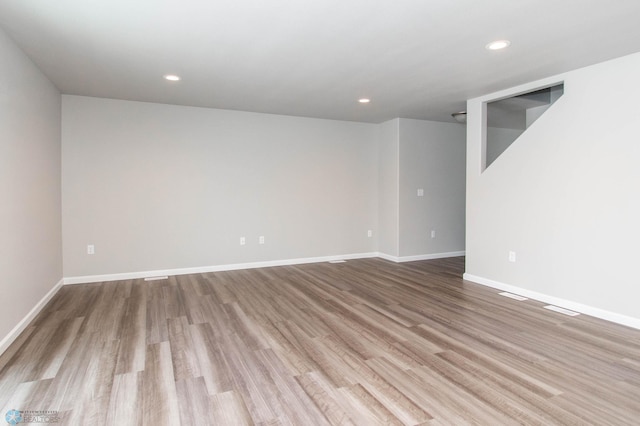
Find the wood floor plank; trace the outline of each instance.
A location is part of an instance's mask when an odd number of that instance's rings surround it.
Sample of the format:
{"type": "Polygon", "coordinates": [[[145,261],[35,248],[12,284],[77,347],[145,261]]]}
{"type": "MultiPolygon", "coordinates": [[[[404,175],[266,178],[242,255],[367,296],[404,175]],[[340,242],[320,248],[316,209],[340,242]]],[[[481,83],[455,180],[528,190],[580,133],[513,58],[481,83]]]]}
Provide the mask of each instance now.
{"type": "Polygon", "coordinates": [[[337,400],[334,394],[334,389],[332,385],[324,380],[321,375],[314,372],[310,372],[296,377],[302,387],[330,423],[336,425],[355,425],[349,414],[342,407],[337,400]]]}
{"type": "Polygon", "coordinates": [[[271,384],[268,379],[257,364],[253,352],[245,347],[239,337],[236,334],[224,337],[224,359],[230,371],[234,390],[237,390],[250,414],[251,418],[257,423],[270,421],[278,416],[274,411],[274,407],[269,404],[270,396],[267,389],[271,384]]]}
{"type": "Polygon", "coordinates": [[[210,324],[204,323],[202,324],[194,324],[192,327],[192,341],[194,345],[194,351],[197,357],[199,368],[203,378],[209,395],[213,395],[233,390],[233,379],[230,371],[226,363],[222,348],[220,345],[221,341],[216,336],[210,324]]]}
{"type": "Polygon", "coordinates": [[[380,259],[364,259],[335,264],[325,263],[176,276],[154,281],[135,280],[63,286],[0,358],[0,408],[56,411],[62,425],[366,425],[637,425],[640,418],[640,331],[583,315],[568,317],[543,309],[543,304],[534,300],[518,301],[500,296],[498,291],[462,280],[464,257],[398,264],[380,259]]]}
{"type": "MultiPolygon", "coordinates": [[[[5,371],[5,368],[10,360],[15,365],[17,357],[20,352],[24,352],[26,345],[27,340],[31,339],[31,334],[38,329],[32,322],[32,325],[28,326],[16,339],[7,349],[0,357],[0,371],[5,371]]],[[[0,395],[2,395],[2,384],[6,385],[6,382],[0,382],[0,395]]]]}
{"type": "Polygon", "coordinates": [[[419,374],[431,369],[423,368],[411,369],[407,371],[400,369],[392,363],[383,358],[378,358],[367,361],[371,367],[412,401],[422,408],[428,410],[432,418],[438,418],[445,419],[454,424],[485,424],[493,422],[497,424],[507,424],[512,421],[499,411],[472,397],[468,391],[457,386],[453,386],[445,380],[435,374],[426,379],[427,374],[419,374]],[[443,390],[455,388],[456,398],[444,399],[447,395],[443,390]],[[433,386],[434,381],[439,387],[433,386]],[[469,398],[473,402],[468,402],[469,398]]]}
{"type": "Polygon", "coordinates": [[[179,425],[180,421],[179,408],[177,398],[176,387],[172,364],[171,350],[169,342],[160,342],[162,343],[152,344],[147,346],[146,364],[143,374],[142,408],[142,424],[157,425],[179,425]]]}
{"type": "MultiPolygon", "coordinates": [[[[1,413],[6,413],[10,410],[15,409],[19,409],[25,404],[29,404],[30,396],[34,394],[34,389],[41,381],[30,381],[28,382],[22,382],[14,386],[13,386],[11,394],[5,394],[3,400],[0,405],[1,413]]],[[[50,380],[47,380],[43,383],[49,384],[50,380]]]]}
{"type": "Polygon", "coordinates": [[[82,377],[78,377],[81,381],[74,395],[70,391],[65,402],[65,406],[72,406],[69,422],[71,424],[105,424],[111,395],[119,343],[117,340],[102,342],[99,336],[96,342],[95,353],[90,358],[82,377]]]}
{"type": "Polygon", "coordinates": [[[393,415],[393,413],[388,409],[359,383],[348,387],[339,388],[340,396],[349,401],[349,405],[353,406],[358,414],[359,419],[359,424],[367,424],[402,425],[403,423],[393,415]]]}
{"type": "Polygon", "coordinates": [[[445,351],[435,355],[461,370],[467,372],[479,381],[488,385],[495,393],[499,393],[513,405],[519,407],[525,415],[539,420],[541,424],[547,424],[553,421],[558,421],[563,424],[581,424],[588,420],[554,406],[548,399],[528,390],[518,384],[518,382],[504,379],[504,377],[492,370],[485,369],[453,351],[445,351]]]}
{"type": "Polygon", "coordinates": [[[323,346],[327,348],[329,353],[333,355],[330,359],[335,361],[332,370],[342,375],[352,384],[359,383],[372,394],[390,411],[399,419],[406,424],[417,424],[434,419],[426,408],[418,405],[372,368],[365,362],[345,348],[338,345],[331,339],[325,338],[322,342],[323,346]]]}
{"type": "Polygon", "coordinates": [[[279,416],[280,420],[286,419],[286,423],[290,422],[295,425],[323,425],[328,424],[322,414],[317,407],[295,379],[290,373],[275,352],[271,349],[259,350],[256,354],[272,379],[277,390],[276,396],[283,411],[283,415],[279,416]]]}
{"type": "Polygon", "coordinates": [[[147,306],[146,299],[147,288],[142,280],[137,280],[132,286],[131,292],[125,303],[125,311],[124,316],[121,322],[121,330],[119,331],[120,343],[118,357],[115,374],[121,374],[142,371],[144,371],[146,351],[146,336],[147,306]]]}
{"type": "Polygon", "coordinates": [[[189,324],[186,316],[175,318],[168,318],[167,321],[173,368],[173,376],[175,380],[181,380],[195,378],[201,376],[199,360],[195,351],[196,347],[193,341],[192,332],[192,328],[189,324]]]}
{"type": "Polygon", "coordinates": [[[149,281],[148,294],[146,312],[146,341],[147,345],[168,341],[167,315],[163,295],[163,289],[167,284],[163,281],[149,281]]]}
{"type": "Polygon", "coordinates": [[[231,425],[246,426],[255,424],[241,396],[235,391],[226,391],[228,392],[218,393],[211,397],[212,407],[212,412],[211,425],[231,425]]]}
{"type": "Polygon", "coordinates": [[[213,414],[211,401],[206,389],[206,385],[202,377],[193,378],[179,379],[176,382],[176,387],[178,399],[180,418],[180,424],[184,426],[199,426],[213,418],[213,414]]]}
{"type": "Polygon", "coordinates": [[[301,341],[297,339],[295,334],[289,330],[287,322],[283,321],[274,324],[271,320],[262,323],[265,332],[270,338],[270,347],[278,353],[283,363],[287,364],[289,369],[294,376],[320,368],[312,359],[306,356],[307,353],[305,349],[309,343],[305,340],[309,340],[307,336],[301,337],[301,341]]]}
{"type": "Polygon", "coordinates": [[[65,411],[72,413],[77,403],[82,402],[83,392],[92,386],[96,385],[92,377],[88,377],[88,372],[95,371],[96,360],[100,360],[100,352],[105,343],[96,332],[80,332],[71,346],[49,388],[45,394],[40,396],[42,402],[46,409],[65,411]]]}
{"type": "Polygon", "coordinates": [[[110,425],[134,426],[142,424],[143,416],[142,417],[143,403],[142,393],[143,387],[143,371],[115,375],[109,399],[109,404],[107,410],[105,424],[110,425]]]}

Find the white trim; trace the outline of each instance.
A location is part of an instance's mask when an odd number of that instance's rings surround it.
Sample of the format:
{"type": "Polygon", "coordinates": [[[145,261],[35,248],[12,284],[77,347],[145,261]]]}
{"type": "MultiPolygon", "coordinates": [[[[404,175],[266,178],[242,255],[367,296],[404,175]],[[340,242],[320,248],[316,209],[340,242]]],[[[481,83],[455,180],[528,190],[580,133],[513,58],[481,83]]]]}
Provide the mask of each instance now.
{"type": "Polygon", "coordinates": [[[52,289],[48,291],[45,295],[29,312],[0,342],[0,354],[4,353],[15,340],[27,327],[30,323],[39,313],[63,285],[63,278],[58,283],[54,285],[52,289]]]}
{"type": "Polygon", "coordinates": [[[638,329],[640,329],[640,318],[636,318],[601,309],[564,299],[525,289],[485,278],[466,273],[464,273],[463,279],[479,284],[516,294],[573,311],[588,315],[615,323],[638,329]]]}
{"type": "Polygon", "coordinates": [[[399,263],[399,257],[391,255],[384,253],[379,252],[378,254],[377,252],[377,257],[382,258],[382,259],[397,263],[399,263]]]}
{"type": "Polygon", "coordinates": [[[466,251],[458,251],[454,252],[448,252],[429,254],[422,255],[404,256],[397,258],[396,262],[400,263],[424,260],[432,260],[437,259],[454,257],[465,256],[466,251]]]}
{"type": "Polygon", "coordinates": [[[306,258],[300,258],[271,261],[232,264],[187,268],[158,270],[124,273],[83,276],[67,277],[62,280],[65,285],[139,279],[162,276],[168,276],[226,271],[281,266],[286,266],[311,263],[329,262],[333,261],[372,258],[377,257],[397,263],[407,262],[421,260],[428,260],[460,256],[464,256],[464,251],[402,257],[392,256],[384,253],[374,252],[306,258]]]}
{"type": "Polygon", "coordinates": [[[67,277],[63,279],[65,285],[74,284],[102,282],[136,279],[161,276],[167,276],[191,274],[248,269],[279,266],[285,266],[309,263],[313,263],[326,262],[338,260],[347,260],[378,257],[378,253],[374,252],[364,253],[307,258],[301,258],[271,261],[232,264],[197,267],[136,272],[85,276],[67,277]]]}
{"type": "Polygon", "coordinates": [[[400,257],[391,255],[384,253],[377,253],[377,257],[390,261],[397,263],[411,262],[413,261],[430,260],[453,257],[465,256],[466,251],[458,251],[454,252],[448,252],[429,254],[409,256],[402,256],[400,257]]]}

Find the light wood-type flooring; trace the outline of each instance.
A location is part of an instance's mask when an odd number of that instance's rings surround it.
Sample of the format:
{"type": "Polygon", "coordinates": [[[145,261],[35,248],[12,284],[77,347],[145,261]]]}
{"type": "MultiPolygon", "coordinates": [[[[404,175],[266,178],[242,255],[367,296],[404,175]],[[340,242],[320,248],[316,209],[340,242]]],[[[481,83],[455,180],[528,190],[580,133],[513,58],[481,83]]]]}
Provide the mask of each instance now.
{"type": "Polygon", "coordinates": [[[498,291],[461,280],[464,257],[396,264],[380,259],[364,259],[335,264],[328,263],[177,276],[157,281],[136,280],[64,286],[28,328],[0,358],[0,393],[1,421],[8,410],[58,410],[61,424],[78,425],[324,425],[401,425],[507,425],[511,424],[560,425],[640,425],[640,331],[581,315],[574,318],[544,309],[540,301],[517,301],[498,295],[498,291]]]}

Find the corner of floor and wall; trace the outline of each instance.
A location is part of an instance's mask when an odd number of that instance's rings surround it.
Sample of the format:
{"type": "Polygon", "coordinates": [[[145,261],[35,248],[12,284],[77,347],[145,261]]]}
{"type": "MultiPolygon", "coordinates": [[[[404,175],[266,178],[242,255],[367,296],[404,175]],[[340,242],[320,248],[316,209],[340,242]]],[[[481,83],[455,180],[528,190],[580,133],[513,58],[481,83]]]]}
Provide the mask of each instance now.
{"type": "Polygon", "coordinates": [[[640,109],[637,99],[640,92],[637,76],[640,71],[640,53],[627,56],[467,101],[467,146],[466,263],[465,279],[636,328],[640,328],[640,289],[635,271],[640,235],[640,198],[638,194],[640,146],[640,129],[634,121],[620,118],[636,116],[640,109]],[[487,103],[520,94],[554,86],[564,82],[564,94],[489,166],[485,165],[487,103]]]}
{"type": "Polygon", "coordinates": [[[37,314],[63,284],[380,256],[396,262],[466,255],[466,279],[640,329],[639,289],[634,280],[635,241],[640,237],[640,197],[636,197],[640,172],[633,160],[639,158],[638,129],[630,120],[620,120],[637,112],[635,75],[640,71],[639,53],[468,101],[468,126],[399,118],[378,124],[337,121],[62,95],[0,29],[2,104],[11,106],[1,115],[0,195],[5,203],[0,212],[0,267],[4,274],[0,287],[6,302],[0,312],[0,352],[5,351],[37,314]],[[487,168],[483,164],[483,112],[488,101],[564,82],[564,94],[487,168]]]}
{"type": "Polygon", "coordinates": [[[0,103],[2,110],[0,117],[0,195],[2,202],[0,213],[0,270],[2,274],[0,286],[3,301],[0,317],[0,353],[5,350],[62,284],[61,175],[61,94],[0,28],[0,56],[3,65],[0,69],[0,103]]]}
{"type": "Polygon", "coordinates": [[[0,351],[4,351],[24,330],[27,337],[29,324],[63,284],[89,282],[379,256],[397,262],[464,254],[464,199],[465,127],[459,124],[397,119],[379,124],[350,122],[62,95],[0,29],[0,56],[7,65],[0,72],[6,90],[1,92],[3,104],[12,105],[0,119],[3,149],[0,194],[8,205],[0,213],[3,281],[0,285],[8,303],[0,312],[0,351]],[[448,182],[447,188],[436,182],[448,182]]]}

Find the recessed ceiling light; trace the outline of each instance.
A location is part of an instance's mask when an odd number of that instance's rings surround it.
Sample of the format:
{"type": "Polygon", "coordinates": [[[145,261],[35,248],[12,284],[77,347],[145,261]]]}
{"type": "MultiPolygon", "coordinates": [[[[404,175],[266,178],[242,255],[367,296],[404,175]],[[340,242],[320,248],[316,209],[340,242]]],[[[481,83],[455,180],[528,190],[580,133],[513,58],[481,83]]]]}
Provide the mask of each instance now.
{"type": "Polygon", "coordinates": [[[371,100],[368,98],[360,98],[358,101],[358,102],[363,104],[370,103],[371,100]]]}
{"type": "Polygon", "coordinates": [[[169,81],[180,81],[181,79],[181,77],[177,75],[171,74],[166,74],[168,75],[164,75],[164,79],[168,80],[169,81]]]}
{"type": "Polygon", "coordinates": [[[486,49],[491,50],[500,50],[506,48],[511,44],[509,40],[498,40],[490,43],[485,46],[486,49]]]}

